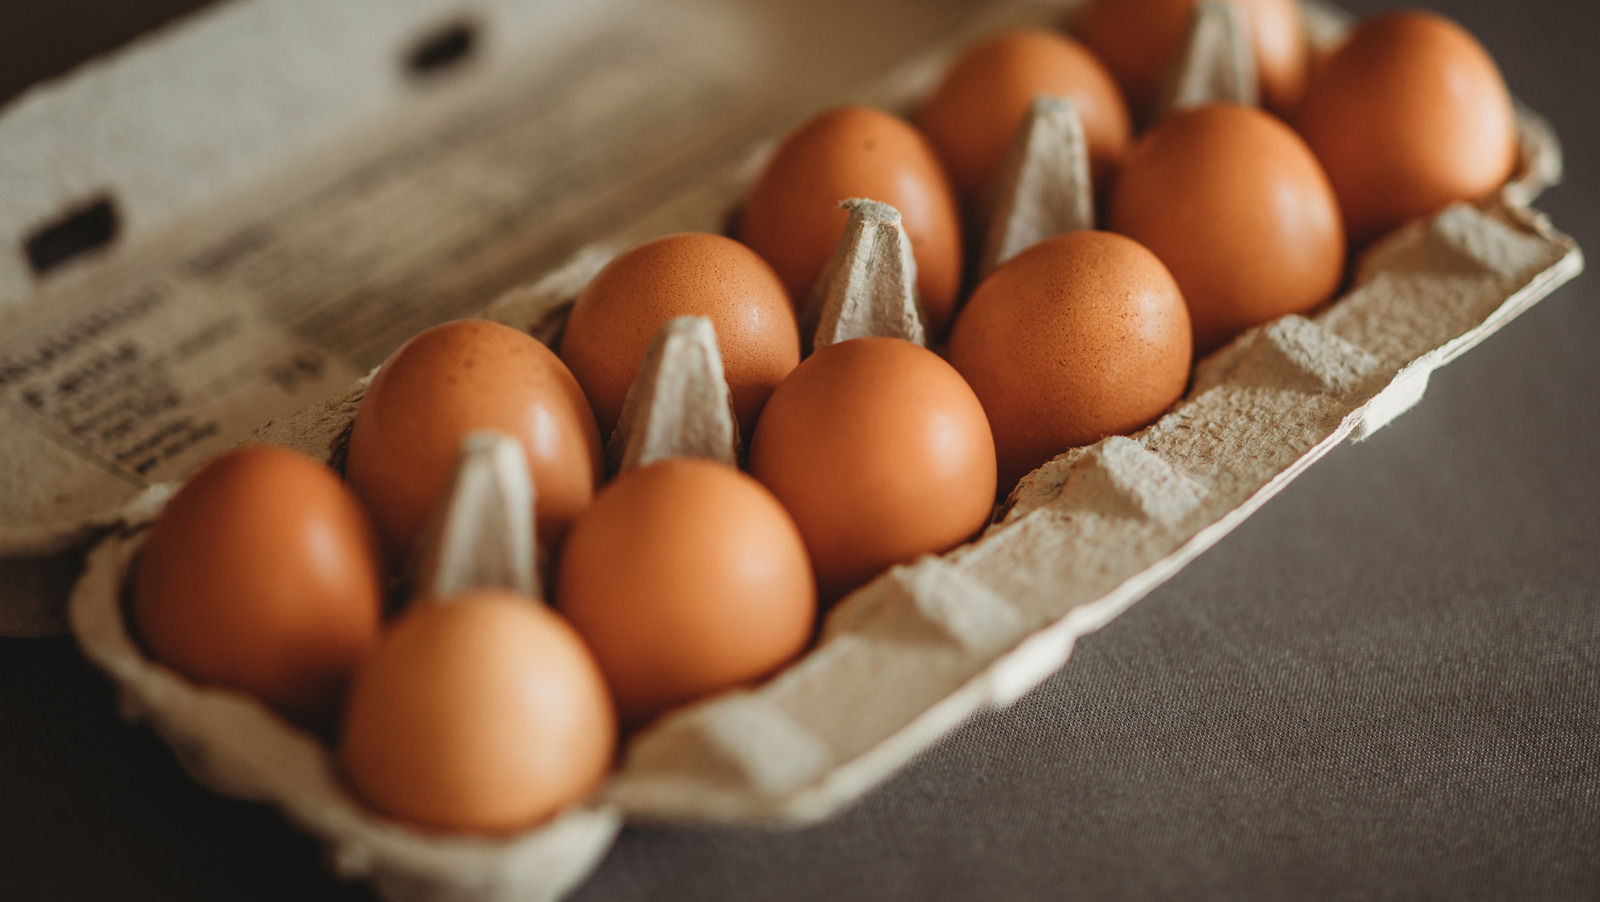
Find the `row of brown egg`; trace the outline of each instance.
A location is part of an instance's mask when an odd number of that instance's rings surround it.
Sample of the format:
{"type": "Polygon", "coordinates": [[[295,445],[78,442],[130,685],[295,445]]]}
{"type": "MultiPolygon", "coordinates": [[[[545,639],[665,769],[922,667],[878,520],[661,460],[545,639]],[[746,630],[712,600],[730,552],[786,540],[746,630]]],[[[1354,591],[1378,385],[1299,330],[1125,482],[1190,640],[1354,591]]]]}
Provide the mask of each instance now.
{"type": "Polygon", "coordinates": [[[320,464],[269,447],[238,450],[206,466],[173,498],[149,534],[132,590],[139,636],[156,657],[198,680],[253,692],[299,723],[337,733],[343,770],[362,796],[385,813],[438,829],[493,831],[523,828],[589,792],[609,770],[618,731],[674,706],[769,674],[806,648],[818,608],[891,565],[961,544],[987,523],[997,490],[1065,449],[1143,427],[1183,394],[1191,360],[1251,326],[1325,302],[1339,287],[1347,251],[1409,217],[1489,192],[1508,176],[1513,156],[1510,105],[1491,61],[1457,26],[1426,14],[1374,18],[1320,64],[1301,98],[1293,73],[1310,67],[1291,1],[1155,12],[1155,0],[1099,0],[1084,14],[1081,43],[1058,32],[1008,32],[971,49],[910,122],[859,106],[824,112],[785,139],[746,196],[736,235],[674,234],[624,252],[577,299],[557,354],[520,331],[479,321],[439,325],[399,348],[373,378],[351,432],[344,482],[320,464]],[[1267,104],[1299,127],[1247,106],[1211,104],[1165,113],[1135,141],[1130,123],[1179,95],[1217,21],[1225,62],[1250,44],[1267,104]],[[492,525],[516,516],[505,480],[492,483],[501,502],[449,526],[465,480],[508,452],[482,429],[513,440],[551,561],[554,609],[527,601],[543,589],[531,561],[534,530],[492,525]],[[1061,196],[1048,217],[1092,225],[1095,187],[1112,232],[1020,225],[1028,197],[1061,196]],[[709,423],[721,429],[624,461],[637,438],[709,423]],[[440,557],[453,561],[477,548],[497,575],[439,580],[440,557]],[[388,583],[402,571],[415,603],[389,628],[381,625],[388,583]],[[1078,149],[1041,171],[1039,134],[1063,136],[1078,149]],[[695,352],[717,363],[699,393],[687,390],[695,352]],[[989,273],[961,302],[969,260],[989,273]],[[1158,70],[1185,59],[1160,101],[1158,70]],[[1170,46],[1150,23],[1177,18],[1170,46]],[[613,437],[610,485],[601,435],[613,437]],[[733,465],[746,438],[749,476],[733,465]]]}

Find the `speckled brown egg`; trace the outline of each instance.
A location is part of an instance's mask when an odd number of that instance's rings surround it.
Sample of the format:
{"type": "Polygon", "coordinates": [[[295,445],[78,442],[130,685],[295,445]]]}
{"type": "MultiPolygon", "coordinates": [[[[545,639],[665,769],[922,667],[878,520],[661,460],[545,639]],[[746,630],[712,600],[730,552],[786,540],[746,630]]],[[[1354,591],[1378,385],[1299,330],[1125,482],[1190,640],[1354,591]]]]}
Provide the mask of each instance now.
{"type": "MultiPolygon", "coordinates": [[[[1149,115],[1179,58],[1197,0],[1093,0],[1080,17],[1076,28],[1085,43],[1098,54],[1122,86],[1131,105],[1138,115],[1149,115]]],[[[1243,10],[1249,27],[1262,100],[1272,110],[1283,114],[1295,108],[1305,90],[1309,57],[1299,0],[1228,0],[1243,10]]]]}
{"type": "Polygon", "coordinates": [[[250,692],[299,723],[322,727],[336,711],[349,674],[378,641],[384,581],[376,534],[355,495],[325,465],[284,448],[253,446],[224,453],[194,474],[165,505],[144,542],[134,578],[133,613],[139,636],[154,657],[197,681],[250,692]]]}
{"type": "Polygon", "coordinates": [[[1324,167],[1342,206],[1351,244],[1359,246],[1410,219],[1432,213],[1454,201],[1476,200],[1492,192],[1510,177],[1516,162],[1515,120],[1510,96],[1495,62],[1471,34],[1444,17],[1423,11],[1382,15],[1362,22],[1320,69],[1295,117],[1295,124],[1324,167]]]}
{"type": "Polygon", "coordinates": [[[734,240],[707,233],[682,233],[651,240],[621,254],[592,280],[575,302],[559,351],[592,404],[602,436],[608,436],[616,425],[629,387],[657,330],[673,316],[708,316],[714,327],[740,428],[748,438],[769,395],[800,359],[800,341],[794,313],[781,279],[759,255],[734,240]]]}
{"type": "Polygon", "coordinates": [[[1102,63],[1084,45],[1064,35],[1042,30],[1018,30],[999,34],[972,47],[952,66],[944,80],[918,111],[916,121],[934,144],[969,206],[981,200],[1035,97],[1041,94],[1073,100],[1079,113],[1089,148],[1091,172],[1097,186],[1104,184],[1130,140],[1130,118],[1120,90],[1102,63]]]}
{"type": "Polygon", "coordinates": [[[981,404],[956,370],[930,350],[900,339],[868,336],[816,350],[777,388],[751,445],[750,470],[784,503],[801,529],[824,599],[835,599],[894,564],[949,550],[974,535],[989,519],[996,490],[995,447],[981,404]]]}
{"type": "Polygon", "coordinates": [[[595,661],[568,623],[542,603],[504,591],[487,590],[413,604],[356,673],[344,718],[338,757],[345,774],[362,799],[388,815],[432,829],[500,834],[534,825],[595,790],[610,767],[618,731],[611,699],[595,661]]]}
{"type": "Polygon", "coordinates": [[[1155,253],[1175,278],[1190,311],[1196,353],[1205,354],[1245,329],[1290,313],[1305,313],[1331,297],[1339,286],[1345,259],[1344,231],[1338,203],[1320,165],[1304,142],[1282,121],[1258,109],[1218,104],[1172,113],[1144,134],[1126,156],[1110,204],[1110,228],[1135,239],[1155,253]]]}
{"type": "Polygon", "coordinates": [[[740,224],[740,239],[767,260],[778,272],[796,306],[802,305],[842,236],[849,215],[838,206],[845,199],[864,198],[890,204],[901,213],[918,268],[916,286],[934,334],[942,334],[950,319],[961,283],[962,243],[958,204],[953,187],[930,142],[910,124],[890,114],[858,105],[824,111],[801,126],[782,142],[748,193],[740,224]]]}
{"type": "Polygon", "coordinates": [[[729,466],[707,460],[678,458],[627,471],[615,479],[577,521],[562,555],[555,601],[590,646],[607,678],[625,723],[638,724],[669,708],[765,677],[801,652],[809,641],[816,612],[815,590],[801,537],[781,504],[754,479],[729,466]]]}
{"type": "Polygon", "coordinates": [[[1113,435],[1131,433],[1153,421],[1183,394],[1191,360],[1190,322],[1178,286],[1155,255],[1130,238],[1106,232],[1080,231],[1057,236],[1033,246],[1000,266],[979,286],[954,326],[946,355],[981,401],[992,429],[998,458],[1000,490],[1007,491],[1022,476],[1059,453],[1113,435]]]}
{"type": "Polygon", "coordinates": [[[419,333],[392,354],[375,375],[358,408],[350,438],[346,476],[373,515],[392,561],[399,562],[413,545],[448,483],[464,437],[473,430],[498,430],[522,442],[535,486],[537,526],[541,540],[560,541],[573,517],[587,505],[603,472],[600,440],[591,409],[575,379],[558,357],[536,339],[515,329],[484,320],[465,320],[439,325],[419,333]]]}

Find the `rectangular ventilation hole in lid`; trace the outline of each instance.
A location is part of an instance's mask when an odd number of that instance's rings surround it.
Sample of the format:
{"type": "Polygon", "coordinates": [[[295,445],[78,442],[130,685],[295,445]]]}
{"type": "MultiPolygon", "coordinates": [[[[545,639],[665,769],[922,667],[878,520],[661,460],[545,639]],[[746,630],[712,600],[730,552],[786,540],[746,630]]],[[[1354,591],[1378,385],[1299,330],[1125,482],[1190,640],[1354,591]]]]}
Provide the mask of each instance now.
{"type": "Polygon", "coordinates": [[[472,21],[462,20],[444,26],[426,34],[409,49],[404,58],[405,71],[411,76],[418,79],[430,79],[458,68],[471,57],[478,42],[478,25],[472,21]]]}
{"type": "Polygon", "coordinates": [[[72,260],[107,247],[115,240],[121,223],[111,196],[101,195],[69,210],[58,218],[40,227],[24,240],[25,255],[34,273],[41,276],[72,260]]]}

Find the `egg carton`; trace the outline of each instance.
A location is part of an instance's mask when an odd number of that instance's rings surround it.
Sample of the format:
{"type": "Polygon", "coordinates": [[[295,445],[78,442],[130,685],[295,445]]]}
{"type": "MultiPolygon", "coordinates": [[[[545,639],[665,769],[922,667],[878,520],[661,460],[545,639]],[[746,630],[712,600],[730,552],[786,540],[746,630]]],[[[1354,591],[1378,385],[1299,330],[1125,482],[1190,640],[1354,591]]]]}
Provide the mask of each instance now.
{"type": "MultiPolygon", "coordinates": [[[[112,534],[94,547],[70,601],[71,624],[86,655],[115,680],[127,715],[150,721],[197,780],[227,795],[269,802],[326,844],[339,874],[371,880],[388,899],[554,899],[597,864],[625,817],[771,825],[815,822],[851,804],[976,711],[1013,702],[1064,664],[1077,638],[1104,625],[1231,530],[1335,445],[1371,434],[1421,399],[1432,371],[1479,342],[1582,269],[1581,251],[1527,204],[1560,175],[1560,144],[1539,117],[1519,109],[1520,170],[1498,194],[1477,204],[1458,204],[1390,235],[1363,254],[1343,295],[1311,314],[1288,316],[1250,331],[1197,363],[1189,392],[1151,427],[1064,453],[1023,478],[981,537],[949,553],[894,568],[842,600],[827,616],[814,649],[769,680],[673,711],[628,739],[619,769],[592,798],[534,829],[508,837],[443,836],[377,817],[349,794],[326,747],[244,695],[193,685],[147,658],[129,633],[123,594],[143,536],[173,486],[149,488],[121,514],[112,534]]],[[[510,292],[490,307],[487,316],[550,339],[558,335],[570,300],[633,237],[672,229],[718,229],[769,152],[764,147],[735,169],[627,232],[630,238],[588,248],[534,285],[510,292]]],[[[862,206],[822,293],[839,289],[833,306],[879,297],[883,319],[904,321],[908,295],[878,290],[915,281],[877,277],[903,250],[890,215],[862,206]],[[850,255],[873,245],[892,251],[850,255]]],[[[365,379],[349,392],[258,430],[256,438],[296,447],[338,467],[365,379]]],[[[901,110],[926,92],[948,58],[948,50],[899,71],[872,99],[901,110]]],[[[839,329],[838,317],[819,316],[819,327],[839,329]]]]}

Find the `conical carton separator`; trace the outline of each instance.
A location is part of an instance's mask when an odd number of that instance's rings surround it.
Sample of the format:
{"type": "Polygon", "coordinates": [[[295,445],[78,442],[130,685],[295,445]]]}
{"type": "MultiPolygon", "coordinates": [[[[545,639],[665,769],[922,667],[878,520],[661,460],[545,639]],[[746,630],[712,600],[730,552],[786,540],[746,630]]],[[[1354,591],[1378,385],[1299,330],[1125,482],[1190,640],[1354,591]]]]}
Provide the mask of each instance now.
{"type": "Polygon", "coordinates": [[[676,457],[706,458],[737,467],[741,451],[741,441],[715,330],[709,318],[702,316],[681,316],[666,321],[654,336],[625,399],[619,421],[607,444],[607,465],[613,474],[676,457]]]}
{"type": "Polygon", "coordinates": [[[415,598],[444,599],[479,589],[504,589],[535,599],[542,598],[534,513],[536,495],[522,444],[510,435],[483,429],[465,435],[448,488],[436,506],[413,555],[407,581],[415,598]]]}
{"type": "Polygon", "coordinates": [[[993,184],[983,249],[979,264],[980,281],[1002,263],[1034,244],[1061,233],[1094,228],[1093,184],[1091,178],[1087,138],[1077,104],[1069,99],[1041,94],[1035,97],[1015,134],[993,184]]]}
{"type": "Polygon", "coordinates": [[[1243,9],[1226,0],[1203,0],[1195,6],[1180,52],[1174,60],[1154,117],[1157,121],[1168,113],[1212,103],[1228,103],[1255,107],[1259,102],[1259,87],[1249,21],[1243,9]]]}
{"type": "Polygon", "coordinates": [[[813,350],[854,338],[874,336],[900,338],[926,347],[928,329],[916,289],[917,267],[912,247],[900,212],[890,204],[854,197],[839,204],[850,216],[834,253],[815,286],[801,322],[802,336],[808,332],[808,324],[815,323],[813,350]]]}

